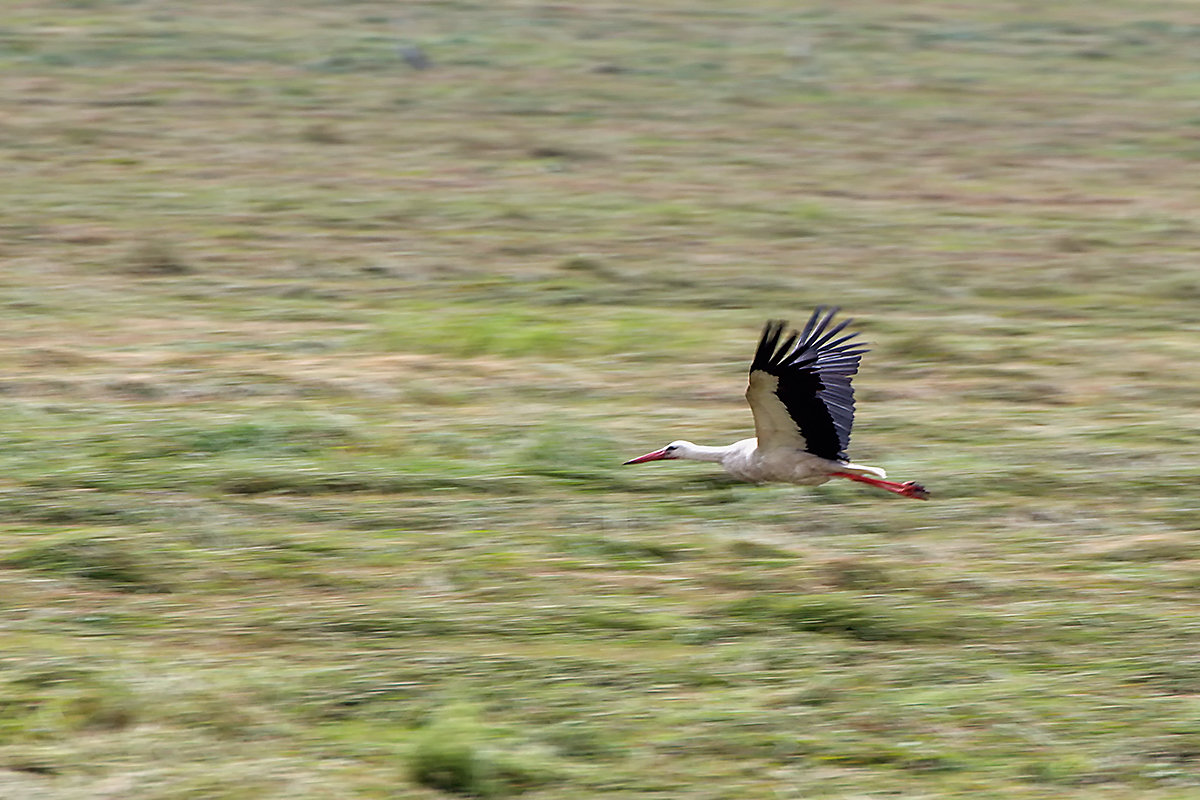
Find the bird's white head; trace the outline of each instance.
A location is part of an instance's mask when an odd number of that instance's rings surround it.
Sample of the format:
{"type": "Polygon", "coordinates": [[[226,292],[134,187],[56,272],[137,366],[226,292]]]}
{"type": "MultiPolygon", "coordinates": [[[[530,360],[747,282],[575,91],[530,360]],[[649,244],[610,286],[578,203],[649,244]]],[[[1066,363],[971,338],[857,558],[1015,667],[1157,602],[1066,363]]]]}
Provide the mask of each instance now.
{"type": "Polygon", "coordinates": [[[689,453],[696,447],[691,442],[680,440],[672,442],[663,448],[624,462],[626,465],[635,464],[658,460],[669,460],[687,458],[689,453]]]}

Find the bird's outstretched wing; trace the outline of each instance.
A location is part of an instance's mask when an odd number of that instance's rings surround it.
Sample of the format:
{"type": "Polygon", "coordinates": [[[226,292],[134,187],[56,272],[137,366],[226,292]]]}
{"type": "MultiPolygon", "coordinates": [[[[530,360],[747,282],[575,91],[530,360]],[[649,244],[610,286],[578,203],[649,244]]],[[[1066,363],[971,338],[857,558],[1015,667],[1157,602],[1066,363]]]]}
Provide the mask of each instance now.
{"type": "Polygon", "coordinates": [[[787,322],[773,320],[766,323],[751,366],[746,397],[754,416],[759,449],[794,448],[834,461],[846,461],[854,411],[854,397],[850,379],[857,372],[861,357],[868,350],[857,343],[849,343],[858,333],[839,335],[853,320],[846,320],[829,327],[837,310],[818,306],[801,332],[794,330],[781,342],[787,322]]]}

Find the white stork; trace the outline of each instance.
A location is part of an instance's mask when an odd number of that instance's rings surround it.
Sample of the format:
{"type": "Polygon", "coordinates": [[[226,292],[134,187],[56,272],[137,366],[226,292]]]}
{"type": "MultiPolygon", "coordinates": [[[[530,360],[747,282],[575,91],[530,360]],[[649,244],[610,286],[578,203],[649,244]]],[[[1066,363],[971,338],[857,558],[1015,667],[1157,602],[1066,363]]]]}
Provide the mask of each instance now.
{"type": "Polygon", "coordinates": [[[794,331],[781,343],[786,321],[767,321],[750,368],[746,398],[752,410],[757,437],[744,439],[723,447],[700,446],[683,439],[624,463],[634,464],[658,460],[682,459],[720,463],[733,477],[750,482],[783,482],[801,485],[820,485],[832,478],[845,478],[875,486],[906,497],[928,500],[929,494],[918,482],[889,482],[883,469],[850,463],[846,453],[853,421],[854,401],[851,379],[867,349],[852,341],[859,333],[838,336],[853,320],[830,326],[837,309],[816,308],[802,331],[794,331]]]}

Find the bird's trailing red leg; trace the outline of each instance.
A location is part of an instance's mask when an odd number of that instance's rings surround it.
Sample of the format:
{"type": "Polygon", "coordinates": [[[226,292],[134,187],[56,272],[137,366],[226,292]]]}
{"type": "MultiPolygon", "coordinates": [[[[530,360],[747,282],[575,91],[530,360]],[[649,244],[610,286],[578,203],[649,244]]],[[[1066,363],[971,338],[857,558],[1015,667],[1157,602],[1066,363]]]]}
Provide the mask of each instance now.
{"type": "Polygon", "coordinates": [[[911,481],[902,483],[884,480],[857,474],[844,472],[831,472],[831,477],[840,477],[864,483],[906,497],[925,500],[929,499],[929,492],[920,484],[911,481]]]}

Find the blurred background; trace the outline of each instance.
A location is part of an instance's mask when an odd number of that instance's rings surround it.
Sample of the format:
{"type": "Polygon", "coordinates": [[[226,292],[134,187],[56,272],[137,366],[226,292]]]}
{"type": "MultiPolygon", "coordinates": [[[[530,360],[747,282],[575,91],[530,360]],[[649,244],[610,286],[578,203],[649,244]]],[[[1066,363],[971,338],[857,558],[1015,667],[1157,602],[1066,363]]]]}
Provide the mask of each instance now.
{"type": "Polygon", "coordinates": [[[1184,798],[1200,791],[1198,432],[1200,18],[1187,0],[1087,2],[618,2],[9,0],[0,27],[0,584],[0,795],[16,798],[672,798],[1184,798]],[[816,303],[843,306],[872,345],[859,376],[853,459],[927,485],[935,500],[916,504],[847,482],[816,488],[732,485],[707,464],[618,465],[676,437],[720,445],[751,434],[744,375],[765,318],[803,319],[816,303]]]}

